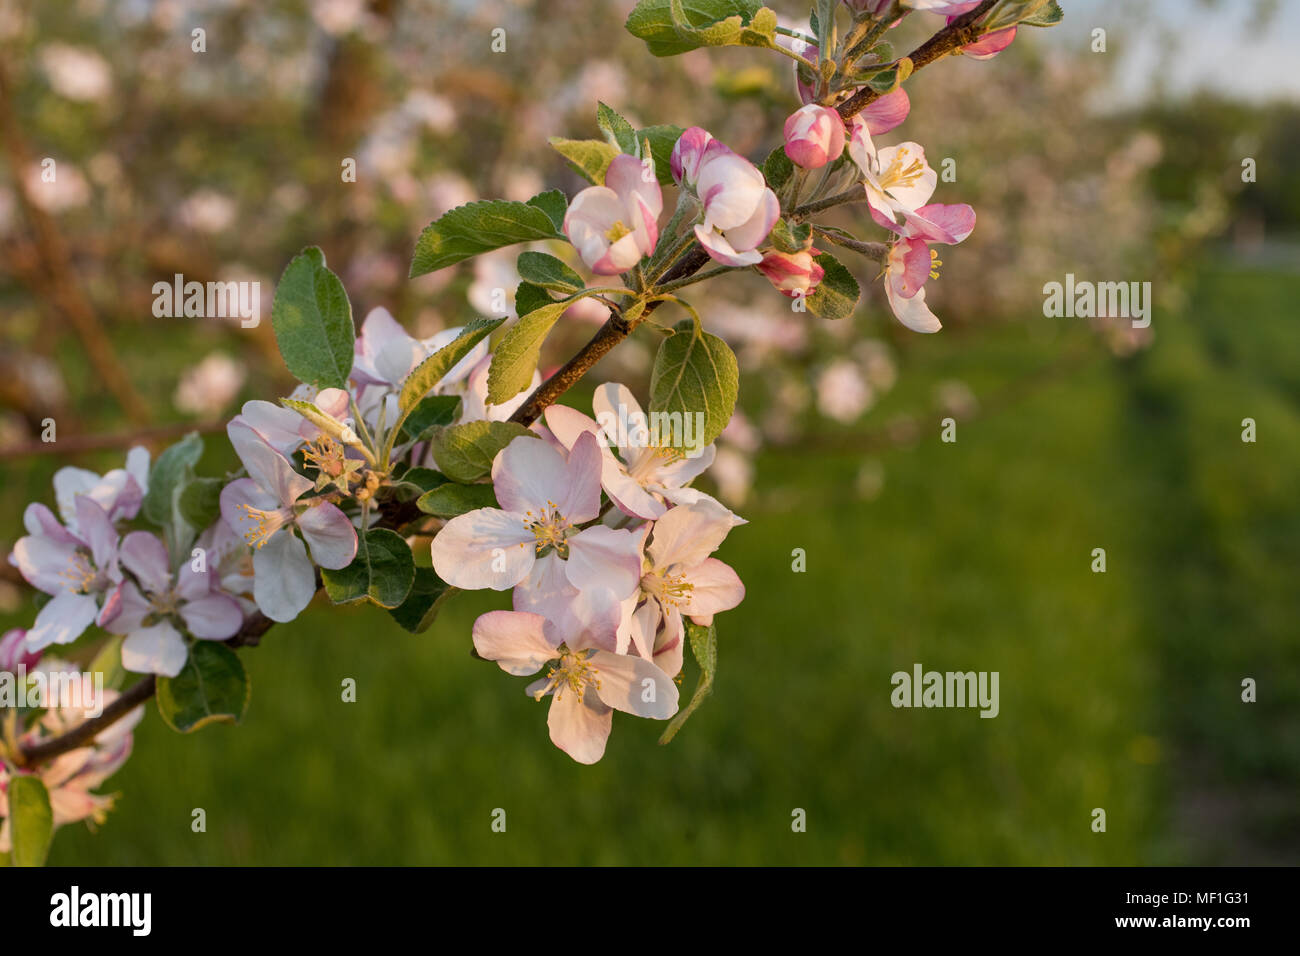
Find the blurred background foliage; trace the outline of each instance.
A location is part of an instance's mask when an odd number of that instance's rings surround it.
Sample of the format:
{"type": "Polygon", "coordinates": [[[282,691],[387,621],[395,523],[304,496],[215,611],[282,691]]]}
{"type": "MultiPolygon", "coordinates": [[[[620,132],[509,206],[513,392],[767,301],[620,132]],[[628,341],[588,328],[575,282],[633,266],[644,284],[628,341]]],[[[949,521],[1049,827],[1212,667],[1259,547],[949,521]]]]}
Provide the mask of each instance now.
{"type": "MultiPolygon", "coordinates": [[[[1300,105],[1292,92],[1245,100],[1212,76],[1195,93],[1110,94],[1128,40],[1145,30],[1208,31],[1215,4],[1135,5],[1063,0],[1067,21],[1051,37],[1029,29],[995,61],[937,63],[908,82],[914,112],[888,140],[915,139],[957,171],[935,199],[974,204],[980,221],[969,241],[949,250],[928,296],[947,327],[939,336],[913,336],[890,317],[871,262],[847,261],[865,288],[857,316],[834,324],[797,313],[758,276],[726,276],[691,299],[741,356],[741,411],[722,440],[714,488],[752,520],[723,549],[749,586],[747,602],[721,619],[717,694],[667,749],[655,746],[656,728],[622,720],[603,764],[581,768],[547,744],[544,717],[516,681],[469,657],[468,626],[493,596],[463,596],[425,636],[403,634],[380,611],[313,609],[244,655],[255,689],[246,724],[178,738],[153,715],[138,729],[135,756],[109,784],[124,795],[99,836],[71,827],[56,839],[53,863],[1293,863],[1300,846],[1300,654],[1296,647],[1300,453],[1300,244],[1300,105]],[[927,668],[1001,671],[1001,715],[892,709],[888,675],[920,660],[927,668]],[[1080,279],[1153,282],[1153,327],[1042,317],[1042,286],[1072,272],[1080,279]],[[1107,26],[1112,55],[1089,51],[1092,24],[1107,26]],[[960,421],[956,444],[938,441],[942,416],[960,421]],[[1259,703],[1240,702],[1241,679],[1259,680],[1259,703]],[[190,833],[192,808],[208,810],[208,834],[190,833]],[[1092,548],[1107,548],[1108,573],[1089,572],[1092,548]],[[808,810],[808,833],[790,833],[792,809],[808,810]],[[1239,441],[1244,417],[1258,421],[1259,443],[1239,441]],[[1108,833],[1090,832],[1092,808],[1107,809],[1108,833]],[[340,702],[341,680],[358,680],[358,703],[340,702]],[[507,809],[508,833],[490,832],[494,808],[507,809]],[[808,572],[791,573],[792,549],[807,550],[808,572]],[[1242,182],[1242,158],[1256,160],[1257,182],[1242,182]]],[[[20,534],[23,505],[46,499],[57,466],[114,467],[123,452],[70,447],[139,431],[156,451],[189,426],[213,432],[203,464],[215,475],[234,464],[219,428],[244,400],[288,393],[269,324],[154,318],[152,284],[172,278],[261,280],[264,317],[279,270],[305,244],[319,244],[348,288],[357,320],[380,304],[421,335],[490,312],[493,289],[514,290],[513,251],[408,282],[405,271],[420,228],[467,200],[582,186],[545,138],[594,136],[597,99],[637,124],[701,125],[756,161],[772,149],[796,100],[786,59],[724,49],[657,61],[620,27],[631,2],[595,0],[0,1],[0,57],[8,121],[0,130],[0,553],[20,534]],[[69,295],[87,304],[99,337],[88,340],[69,295]],[[55,417],[62,448],[39,443],[44,418],[55,417]],[[57,182],[41,183],[42,158],[56,159],[57,182]],[[343,159],[357,160],[357,182],[340,181],[343,159]],[[506,53],[490,52],[495,28],[505,28],[506,53]],[[191,50],[193,28],[205,29],[206,53],[191,50]]],[[[653,343],[632,338],[593,373],[644,390],[653,343]]],[[[572,313],[549,343],[544,364],[562,362],[603,316],[572,313]]],[[[0,625],[30,622],[32,596],[9,575],[0,582],[0,625]]],[[[1259,4],[1250,31],[1286,30],[1294,22],[1259,4]]],[[[935,22],[912,16],[893,42],[906,50],[935,22]]],[[[853,206],[837,222],[872,240],[877,232],[853,206]]],[[[800,4],[773,3],[791,27],[800,4]]]]}

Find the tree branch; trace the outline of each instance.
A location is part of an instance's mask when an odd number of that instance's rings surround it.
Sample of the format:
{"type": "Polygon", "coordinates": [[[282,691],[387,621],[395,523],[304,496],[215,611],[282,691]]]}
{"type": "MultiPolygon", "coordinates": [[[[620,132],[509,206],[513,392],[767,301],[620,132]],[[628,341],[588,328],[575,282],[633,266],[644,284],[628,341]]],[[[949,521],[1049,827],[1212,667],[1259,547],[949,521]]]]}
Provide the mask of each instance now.
{"type": "MultiPolygon", "coordinates": [[[[983,0],[978,6],[957,18],[908,55],[913,65],[913,72],[958,49],[979,39],[980,30],[976,22],[996,4],[997,0],[983,0]]],[[[882,95],[869,87],[863,87],[836,108],[846,122],[882,95]]]]}

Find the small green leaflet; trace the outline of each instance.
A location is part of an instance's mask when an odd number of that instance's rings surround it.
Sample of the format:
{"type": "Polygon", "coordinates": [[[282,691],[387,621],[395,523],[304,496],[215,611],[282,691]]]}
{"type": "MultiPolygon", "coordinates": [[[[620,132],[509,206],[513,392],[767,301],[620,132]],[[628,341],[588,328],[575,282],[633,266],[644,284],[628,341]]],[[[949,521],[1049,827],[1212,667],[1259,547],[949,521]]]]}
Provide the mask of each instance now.
{"type": "Polygon", "coordinates": [[[503,200],[489,200],[473,202],[451,210],[425,228],[418,239],[409,274],[413,279],[488,251],[521,242],[564,238],[554,219],[555,201],[549,193],[544,193],[525,203],[503,200]]]}
{"type": "Polygon", "coordinates": [[[549,137],[548,144],[566,158],[575,170],[593,184],[603,185],[606,171],[611,162],[620,153],[616,147],[602,140],[576,140],[557,137],[549,137]]]}
{"type": "Polygon", "coordinates": [[[847,317],[853,314],[860,296],[860,288],[855,278],[836,258],[827,253],[822,253],[813,260],[824,269],[825,275],[815,291],[804,300],[809,312],[826,319],[838,319],[847,317]]]}
{"type": "Polygon", "coordinates": [[[483,339],[504,322],[505,318],[489,319],[477,318],[466,325],[459,336],[420,363],[410,374],[403,384],[399,397],[399,406],[404,414],[409,414],[412,410],[441,379],[483,339]]]}
{"type": "Polygon", "coordinates": [[[640,143],[635,130],[623,117],[603,102],[598,102],[597,124],[604,134],[607,142],[621,152],[640,157],[640,143]]]}
{"type": "Polygon", "coordinates": [[[458,590],[443,582],[432,568],[418,567],[415,571],[414,583],[406,600],[398,607],[392,609],[388,612],[401,627],[411,633],[421,633],[430,627],[444,602],[458,590]]]}
{"type": "Polygon", "coordinates": [[[390,609],[399,606],[406,598],[414,581],[415,567],[410,548],[402,537],[394,531],[381,528],[372,528],[358,535],[358,546],[355,558],[347,567],[335,570],[321,569],[321,576],[327,594],[333,603],[340,604],[368,599],[379,606],[390,609]]]}
{"type": "Polygon", "coordinates": [[[488,402],[497,405],[505,403],[528,387],[539,361],[541,346],[560,316],[572,303],[568,300],[551,303],[522,316],[506,333],[495,350],[490,364],[488,380],[488,402]]]}
{"type": "Polygon", "coordinates": [[[579,291],[585,287],[585,283],[575,271],[555,256],[540,252],[527,251],[520,254],[517,260],[516,267],[521,278],[539,287],[566,295],[579,291]]]}
{"type": "Polygon", "coordinates": [[[44,865],[52,841],[53,831],[53,816],[48,793],[45,786],[39,777],[31,775],[14,775],[8,781],[8,805],[12,847],[12,862],[15,867],[39,867],[44,865]]]}
{"type": "Polygon", "coordinates": [[[289,371],[302,382],[320,387],[345,388],[353,365],[355,333],[350,304],[342,283],[326,266],[324,254],[318,247],[308,247],[287,266],[275,291],[272,312],[272,325],[279,349],[289,371]]]}
{"type": "Polygon", "coordinates": [[[464,483],[472,482],[489,474],[496,455],[512,441],[521,436],[537,438],[535,433],[517,423],[480,420],[452,426],[435,433],[431,445],[432,455],[440,470],[450,479],[464,483]]]}
{"type": "Polygon", "coordinates": [[[705,46],[735,45],[739,44],[762,45],[765,37],[770,37],[776,25],[775,15],[754,0],[641,0],[628,17],[625,26],[628,31],[644,41],[652,54],[661,57],[676,55],[705,46]]]}
{"type": "Polygon", "coordinates": [[[670,743],[685,722],[712,692],[716,668],[716,630],[714,625],[702,626],[686,620],[686,632],[693,655],[700,667],[700,676],[694,693],[689,703],[674,716],[659,740],[660,745],[670,743]]]}
{"type": "Polygon", "coordinates": [[[446,519],[480,508],[499,508],[492,484],[470,484],[446,483],[431,490],[420,497],[417,504],[422,512],[446,519]]]}

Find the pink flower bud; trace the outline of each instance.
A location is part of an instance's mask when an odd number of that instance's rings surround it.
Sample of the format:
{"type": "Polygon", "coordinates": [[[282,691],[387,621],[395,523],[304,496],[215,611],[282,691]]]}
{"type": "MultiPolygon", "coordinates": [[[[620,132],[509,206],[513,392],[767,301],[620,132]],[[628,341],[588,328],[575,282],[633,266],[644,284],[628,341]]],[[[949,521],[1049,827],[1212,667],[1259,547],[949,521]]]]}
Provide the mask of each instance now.
{"type": "Polygon", "coordinates": [[[766,253],[757,268],[772,284],[779,291],[791,299],[811,294],[817,287],[824,276],[824,269],[813,258],[820,253],[814,248],[792,254],[772,250],[766,253]]]}
{"type": "Polygon", "coordinates": [[[784,124],[785,152],[793,163],[807,169],[819,168],[839,158],[845,147],[845,128],[837,112],[827,107],[815,104],[808,104],[791,114],[784,124]]]}
{"type": "Polygon", "coordinates": [[[40,651],[30,652],[26,647],[27,630],[15,629],[7,632],[0,639],[0,671],[12,673],[17,673],[20,668],[28,670],[36,666],[42,656],[40,651]]]}

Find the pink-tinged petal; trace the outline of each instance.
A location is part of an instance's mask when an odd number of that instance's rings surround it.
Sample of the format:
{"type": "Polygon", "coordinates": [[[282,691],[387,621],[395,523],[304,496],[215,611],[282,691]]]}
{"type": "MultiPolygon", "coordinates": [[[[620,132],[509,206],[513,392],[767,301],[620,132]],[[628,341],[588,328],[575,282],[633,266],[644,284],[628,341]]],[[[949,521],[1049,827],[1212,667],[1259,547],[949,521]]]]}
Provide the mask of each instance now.
{"type": "Polygon", "coordinates": [[[65,524],[74,532],[78,531],[75,511],[75,502],[79,496],[92,494],[99,486],[101,479],[96,473],[80,468],[68,466],[58,469],[53,478],[53,484],[56,502],[60,516],[65,524]]]}
{"type": "Polygon", "coordinates": [[[33,503],[28,505],[24,512],[23,518],[24,526],[29,535],[49,537],[57,542],[74,546],[80,543],[78,539],[62,525],[49,508],[43,504],[33,503]]]}
{"type": "Polygon", "coordinates": [[[925,291],[923,287],[910,297],[899,296],[894,290],[890,282],[886,281],[885,285],[887,297],[892,311],[902,324],[914,331],[922,333],[934,333],[941,329],[941,323],[925,303],[925,291]]]}
{"type": "Polygon", "coordinates": [[[119,581],[116,586],[111,588],[104,593],[103,602],[95,622],[100,628],[105,628],[115,620],[122,608],[122,603],[125,587],[128,582],[119,581]]]}
{"type": "Polygon", "coordinates": [[[757,251],[737,252],[722,234],[702,224],[697,224],[694,229],[697,238],[704,250],[713,260],[730,267],[740,267],[757,264],[762,261],[762,255],[757,251]]]}
{"type": "Polygon", "coordinates": [[[53,644],[67,644],[75,640],[94,622],[99,610],[97,602],[93,596],[65,591],[58,594],[41,609],[32,628],[28,631],[27,644],[30,651],[39,651],[53,644]]]}
{"type": "Polygon", "coordinates": [[[16,540],[10,556],[10,562],[29,584],[48,594],[54,595],[64,592],[69,584],[69,579],[64,575],[80,561],[76,539],[66,541],[43,535],[29,535],[16,540]]]}
{"type": "Polygon", "coordinates": [[[357,546],[357,535],[350,519],[334,504],[317,500],[297,517],[297,524],[310,548],[313,562],[324,569],[340,569],[348,566],[356,556],[357,546]]]}
{"type": "Polygon", "coordinates": [[[606,651],[596,651],[590,658],[591,664],[597,669],[599,684],[597,692],[601,700],[610,707],[645,718],[662,720],[671,717],[678,710],[679,694],[675,682],[652,662],[640,657],[613,654],[606,651]]]}
{"type": "Polygon", "coordinates": [[[576,761],[588,765],[598,762],[604,754],[607,740],[612,727],[612,710],[600,701],[593,689],[589,689],[584,699],[570,689],[565,688],[554,695],[548,715],[548,726],[552,742],[576,761]]]}
{"type": "Polygon", "coordinates": [[[546,408],[544,415],[547,425],[554,436],[566,450],[571,448],[581,434],[585,432],[594,432],[598,429],[596,422],[588,416],[568,406],[556,404],[546,408]]]}
{"type": "Polygon", "coordinates": [[[305,544],[293,533],[286,531],[274,535],[261,547],[253,551],[254,581],[254,598],[260,611],[271,619],[280,623],[291,621],[308,606],[316,590],[315,571],[308,556],[305,544]]]}
{"type": "Polygon", "coordinates": [[[642,535],[626,529],[614,529],[601,525],[595,525],[569,537],[569,556],[566,562],[566,573],[570,582],[580,590],[595,589],[608,589],[620,601],[635,591],[640,580],[642,559],[641,551],[642,535]]]}
{"type": "Polygon", "coordinates": [[[960,52],[977,60],[985,60],[990,59],[1009,46],[1016,36],[1017,26],[1012,27],[987,34],[974,43],[963,47],[960,52]]]}
{"type": "Polygon", "coordinates": [[[698,177],[700,163],[712,138],[708,132],[699,127],[691,127],[683,132],[674,146],[670,156],[670,169],[674,180],[679,184],[694,185],[698,177]]]}
{"type": "Polygon", "coordinates": [[[521,436],[511,441],[495,458],[492,468],[492,478],[496,496],[502,510],[522,515],[530,513],[536,518],[549,509],[558,506],[564,499],[566,491],[566,463],[564,455],[548,443],[526,436],[521,436]]]}
{"type": "Polygon", "coordinates": [[[878,168],[877,159],[877,152],[866,122],[856,117],[852,122],[848,147],[850,156],[861,172],[867,175],[874,176],[878,168]]]}
{"type": "Polygon", "coordinates": [[[620,448],[624,447],[627,438],[637,432],[648,432],[647,418],[632,391],[622,384],[610,382],[596,387],[592,402],[596,420],[609,443],[620,448]]]}
{"type": "Polygon", "coordinates": [[[633,226],[638,248],[642,256],[650,256],[656,248],[659,233],[656,216],[650,205],[642,196],[633,196],[629,204],[629,212],[633,220],[633,226]]]}
{"type": "Polygon", "coordinates": [[[892,130],[905,121],[910,111],[910,100],[904,88],[900,87],[893,92],[879,98],[866,106],[858,115],[865,124],[871,135],[881,135],[892,130]]]}
{"type": "Polygon", "coordinates": [[[342,421],[349,417],[350,405],[350,397],[347,391],[337,388],[326,388],[319,391],[314,402],[318,409],[337,420],[342,421]]]}
{"type": "Polygon", "coordinates": [[[719,509],[727,515],[732,527],[748,524],[748,521],[732,512],[710,495],[695,488],[675,488],[665,487],[660,492],[666,499],[674,504],[682,506],[704,504],[711,508],[719,509]]]}
{"type": "Polygon", "coordinates": [[[948,244],[960,243],[972,233],[976,220],[976,215],[972,207],[967,204],[929,204],[909,213],[904,213],[906,223],[902,235],[948,244]]]}
{"type": "Polygon", "coordinates": [[[240,629],[243,623],[243,615],[239,605],[233,598],[222,594],[213,594],[188,602],[181,606],[180,613],[191,634],[200,639],[213,640],[225,640],[235,635],[240,629]]]}
{"type": "Polygon", "coordinates": [[[512,605],[516,611],[536,613],[545,619],[545,636],[554,646],[566,641],[571,648],[588,647],[613,648],[616,644],[616,634],[619,618],[619,602],[613,594],[603,589],[580,591],[569,582],[566,573],[566,562],[553,553],[538,559],[529,575],[513,590],[512,605]]]}
{"type": "Polygon", "coordinates": [[[639,592],[624,601],[623,614],[619,627],[617,644],[623,654],[632,650],[647,660],[652,659],[655,639],[661,617],[660,607],[657,600],[641,600],[642,596],[639,592]]]}
{"type": "Polygon", "coordinates": [[[692,587],[681,610],[699,624],[710,625],[714,614],[737,607],[745,597],[745,585],[730,566],[715,558],[709,558],[687,572],[687,581],[692,587]]]}
{"type": "Polygon", "coordinates": [[[145,591],[149,593],[164,594],[171,588],[172,580],[166,548],[160,539],[148,532],[137,531],[129,533],[123,540],[118,557],[122,566],[136,577],[145,591]]]}
{"type": "Polygon", "coordinates": [[[558,656],[555,646],[546,639],[544,632],[544,618],[537,614],[515,611],[492,611],[479,616],[472,627],[472,641],[479,656],[498,663],[502,670],[516,676],[528,676],[536,673],[549,661],[558,656]]]}
{"type": "Polygon", "coordinates": [[[634,232],[630,232],[608,246],[601,257],[588,265],[595,275],[617,275],[627,271],[642,259],[642,249],[634,232]]]}
{"type": "Polygon", "coordinates": [[[657,519],[667,510],[667,506],[659,500],[639,482],[629,476],[627,472],[612,456],[607,456],[602,473],[602,486],[618,508],[626,514],[636,517],[651,520],[657,519]]]}
{"type": "Polygon", "coordinates": [[[652,219],[657,217],[662,211],[663,206],[661,189],[656,178],[643,175],[644,167],[642,161],[629,154],[618,154],[606,169],[605,184],[621,197],[628,199],[637,199],[644,202],[652,219]]]}
{"type": "Polygon", "coordinates": [[[40,652],[31,651],[27,646],[27,631],[23,629],[11,629],[0,636],[0,671],[17,673],[21,667],[30,670],[39,662],[41,656],[40,652]]]}
{"type": "Polygon", "coordinates": [[[78,497],[75,506],[80,536],[89,545],[95,566],[101,570],[107,570],[111,565],[117,549],[118,535],[104,509],[89,496],[78,497]]]}
{"type": "Polygon", "coordinates": [[[780,215],[779,201],[772,189],[765,189],[753,214],[747,221],[736,227],[726,230],[726,236],[733,248],[742,252],[755,249],[766,240],[780,215]]]}
{"type": "Polygon", "coordinates": [[[604,256],[610,246],[609,231],[625,214],[623,202],[613,190],[603,186],[593,186],[580,191],[574,198],[567,211],[563,223],[563,231],[577,250],[584,263],[590,267],[604,256]]]}
{"type": "Polygon", "coordinates": [[[670,677],[676,677],[682,669],[683,660],[685,628],[680,614],[675,612],[665,616],[664,623],[656,638],[652,661],[670,677]]]}
{"type": "Polygon", "coordinates": [[[104,625],[106,630],[114,634],[128,634],[143,627],[143,621],[155,611],[151,602],[145,598],[134,582],[125,582],[121,589],[117,613],[104,625]]]}
{"type": "Polygon", "coordinates": [[[435,536],[431,547],[433,567],[440,577],[452,586],[468,590],[489,589],[503,591],[512,588],[528,575],[536,559],[536,538],[525,526],[519,516],[499,509],[483,508],[452,518],[435,536]]]}
{"type": "Polygon", "coordinates": [[[728,150],[710,151],[701,165],[697,189],[705,208],[706,221],[718,229],[726,231],[750,221],[763,199],[765,184],[762,173],[746,159],[728,150]]]}
{"type": "Polygon", "coordinates": [[[287,459],[273,449],[253,428],[233,419],[227,426],[227,434],[236,452],[248,471],[250,477],[264,491],[275,498],[279,504],[291,504],[314,485],[312,481],[294,471],[287,459]]]}
{"type": "MultiPolygon", "coordinates": [[[[197,600],[208,595],[219,587],[219,566],[222,555],[215,549],[210,549],[205,558],[203,571],[195,571],[193,561],[183,561],[176,574],[175,594],[187,601],[197,600]]],[[[196,542],[196,547],[202,547],[201,543],[196,542]]],[[[224,526],[224,522],[219,523],[224,526]]]]}
{"type": "Polygon", "coordinates": [[[655,568],[661,571],[674,567],[690,568],[698,565],[720,546],[732,528],[731,513],[721,506],[715,507],[702,501],[697,504],[673,507],[655,523],[647,553],[655,568]]]}
{"type": "Polygon", "coordinates": [[[932,258],[928,245],[921,239],[903,239],[895,243],[891,248],[888,256],[886,282],[897,296],[906,298],[913,296],[923,288],[932,268],[932,258]]]}
{"type": "Polygon", "coordinates": [[[298,412],[275,403],[261,400],[252,400],[242,405],[241,413],[232,420],[252,429],[267,443],[278,452],[286,456],[292,455],[303,442],[302,428],[307,422],[298,412]]]}
{"type": "Polygon", "coordinates": [[[136,673],[149,673],[169,677],[176,677],[184,667],[188,656],[188,649],[180,633],[169,623],[165,621],[158,624],[135,631],[126,638],[121,647],[122,666],[127,670],[136,673]]]}
{"type": "MultiPolygon", "coordinates": [[[[145,446],[134,446],[127,453],[125,470],[134,479],[142,496],[147,493],[150,470],[150,452],[145,446]]],[[[136,516],[133,514],[123,516],[129,519],[136,516]]]]}
{"type": "Polygon", "coordinates": [[[888,196],[905,209],[914,210],[927,202],[933,194],[938,182],[937,172],[926,162],[924,149],[920,144],[910,141],[879,149],[877,160],[882,170],[888,170],[896,166],[900,169],[905,169],[918,162],[922,168],[908,181],[889,185],[886,190],[888,196]]]}
{"type": "Polygon", "coordinates": [[[603,445],[593,432],[587,432],[578,436],[570,450],[565,467],[564,483],[560,490],[562,494],[556,497],[560,512],[571,524],[577,525],[596,518],[600,510],[600,497],[603,445]]]}

